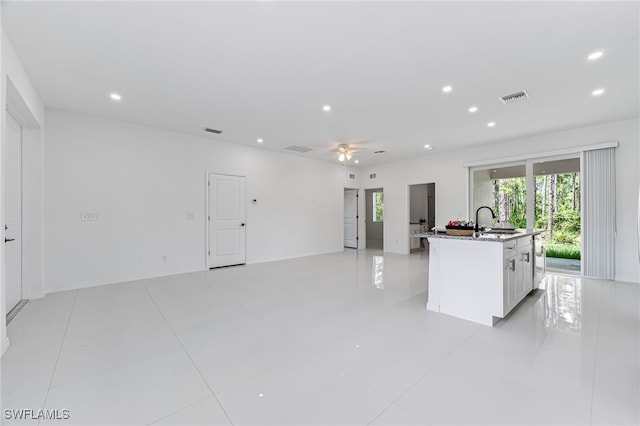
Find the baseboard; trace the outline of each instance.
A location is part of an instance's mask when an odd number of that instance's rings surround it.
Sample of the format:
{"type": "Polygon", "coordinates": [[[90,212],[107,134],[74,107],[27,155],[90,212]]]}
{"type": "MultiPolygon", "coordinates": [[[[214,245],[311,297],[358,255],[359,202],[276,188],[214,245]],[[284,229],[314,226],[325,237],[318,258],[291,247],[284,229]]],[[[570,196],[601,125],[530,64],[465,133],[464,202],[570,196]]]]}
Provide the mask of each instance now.
{"type": "Polygon", "coordinates": [[[330,254],[340,253],[344,251],[344,248],[336,251],[329,251],[310,253],[292,256],[283,257],[279,258],[273,258],[261,260],[247,261],[246,263],[247,265],[254,264],[258,264],[272,262],[282,261],[301,258],[304,257],[323,255],[330,254]]]}
{"type": "Polygon", "coordinates": [[[92,281],[68,284],[63,286],[48,289],[45,294],[86,289],[106,285],[110,285],[138,281],[142,281],[150,279],[161,278],[191,273],[202,272],[209,270],[207,269],[198,269],[194,270],[188,270],[177,272],[173,272],[165,274],[137,276],[135,277],[127,277],[122,279],[116,280],[92,281]]]}
{"type": "Polygon", "coordinates": [[[640,284],[640,278],[636,277],[628,276],[624,276],[616,275],[614,280],[616,281],[623,282],[638,284],[640,284]]]}

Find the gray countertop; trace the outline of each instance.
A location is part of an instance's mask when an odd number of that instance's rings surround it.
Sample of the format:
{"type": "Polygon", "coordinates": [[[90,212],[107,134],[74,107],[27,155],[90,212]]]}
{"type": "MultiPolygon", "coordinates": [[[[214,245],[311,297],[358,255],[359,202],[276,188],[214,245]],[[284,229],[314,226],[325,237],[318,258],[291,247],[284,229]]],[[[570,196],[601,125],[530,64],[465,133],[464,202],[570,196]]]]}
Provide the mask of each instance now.
{"type": "Polygon", "coordinates": [[[448,239],[455,239],[471,241],[488,241],[503,242],[523,237],[536,235],[545,231],[539,230],[527,231],[523,230],[513,234],[508,234],[478,233],[474,236],[462,236],[448,235],[445,233],[435,233],[433,232],[417,233],[410,234],[413,237],[425,238],[429,239],[433,238],[448,239]]]}

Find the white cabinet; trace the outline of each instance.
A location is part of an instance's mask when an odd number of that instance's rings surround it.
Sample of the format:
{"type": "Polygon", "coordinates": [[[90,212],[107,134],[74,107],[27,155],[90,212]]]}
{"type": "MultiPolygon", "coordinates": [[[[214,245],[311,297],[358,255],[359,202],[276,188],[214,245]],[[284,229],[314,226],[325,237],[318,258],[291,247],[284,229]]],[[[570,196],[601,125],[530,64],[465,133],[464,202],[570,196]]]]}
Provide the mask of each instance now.
{"type": "Polygon", "coordinates": [[[517,274],[517,297],[519,301],[533,289],[533,279],[534,269],[533,265],[532,240],[531,238],[522,238],[518,240],[517,251],[518,251],[516,272],[517,274]]]}
{"type": "Polygon", "coordinates": [[[489,236],[473,237],[457,237],[438,235],[429,235],[429,287],[427,305],[428,310],[439,312],[490,326],[494,325],[498,318],[503,318],[521,302],[533,288],[533,258],[532,237],[535,233],[527,233],[523,235],[504,237],[489,236]]]}
{"type": "Polygon", "coordinates": [[[532,241],[531,235],[511,241],[505,242],[503,246],[503,294],[502,313],[504,317],[532,290],[533,280],[532,241]]]}
{"type": "Polygon", "coordinates": [[[503,279],[502,284],[503,294],[502,313],[504,317],[513,307],[516,303],[517,292],[516,288],[517,278],[517,249],[516,240],[504,242],[503,245],[503,279]]]}
{"type": "Polygon", "coordinates": [[[516,296],[516,256],[514,252],[511,256],[505,257],[504,262],[503,287],[503,309],[502,314],[505,315],[510,311],[515,304],[516,296]]]}

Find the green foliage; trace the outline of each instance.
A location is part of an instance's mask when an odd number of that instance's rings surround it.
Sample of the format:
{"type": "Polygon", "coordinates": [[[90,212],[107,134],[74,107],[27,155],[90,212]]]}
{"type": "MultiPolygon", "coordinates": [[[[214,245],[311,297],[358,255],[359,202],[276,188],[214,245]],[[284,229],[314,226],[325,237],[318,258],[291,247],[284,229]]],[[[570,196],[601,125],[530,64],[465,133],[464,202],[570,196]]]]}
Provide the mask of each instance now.
{"type": "Polygon", "coordinates": [[[526,216],[522,218],[521,212],[512,212],[512,213],[509,219],[509,222],[514,225],[515,228],[526,228],[526,216]]]}
{"type": "Polygon", "coordinates": [[[581,251],[580,246],[559,244],[548,244],[546,247],[546,256],[553,258],[581,259],[581,251]]]}
{"type": "Polygon", "coordinates": [[[563,232],[580,235],[581,223],[581,215],[579,211],[576,211],[565,208],[561,208],[558,212],[554,213],[553,221],[554,229],[560,232],[563,232]]]}
{"type": "Polygon", "coordinates": [[[383,222],[383,210],[384,206],[383,197],[383,192],[374,192],[373,195],[374,215],[373,222],[383,222]]]}
{"type": "Polygon", "coordinates": [[[526,180],[523,176],[517,178],[499,179],[494,181],[494,203],[493,210],[498,216],[510,222],[517,228],[526,228],[526,180]]]}
{"type": "MultiPolygon", "coordinates": [[[[535,177],[535,229],[547,229],[549,225],[548,219],[551,210],[552,218],[552,229],[551,238],[547,235],[548,247],[547,256],[552,257],[558,257],[574,259],[580,259],[580,242],[581,224],[580,201],[580,178],[579,173],[566,173],[535,177]]],[[[494,198],[494,211],[504,219],[509,220],[516,228],[526,228],[526,179],[522,177],[493,180],[494,198]]]]}
{"type": "Polygon", "coordinates": [[[575,234],[568,233],[564,232],[556,232],[553,236],[553,241],[560,244],[567,245],[576,245],[578,239],[575,234]]]}

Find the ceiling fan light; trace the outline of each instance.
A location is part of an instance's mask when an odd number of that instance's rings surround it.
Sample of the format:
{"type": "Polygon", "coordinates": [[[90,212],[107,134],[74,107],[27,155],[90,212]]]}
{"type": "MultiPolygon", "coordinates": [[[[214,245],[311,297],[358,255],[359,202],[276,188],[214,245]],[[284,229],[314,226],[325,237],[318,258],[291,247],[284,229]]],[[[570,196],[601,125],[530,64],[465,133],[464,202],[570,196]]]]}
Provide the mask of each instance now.
{"type": "Polygon", "coordinates": [[[343,161],[345,160],[345,155],[344,153],[340,153],[339,158],[338,156],[338,160],[342,162],[343,161]]]}
{"type": "Polygon", "coordinates": [[[352,156],[350,152],[347,152],[346,155],[346,159],[349,160],[353,157],[352,156]]]}

